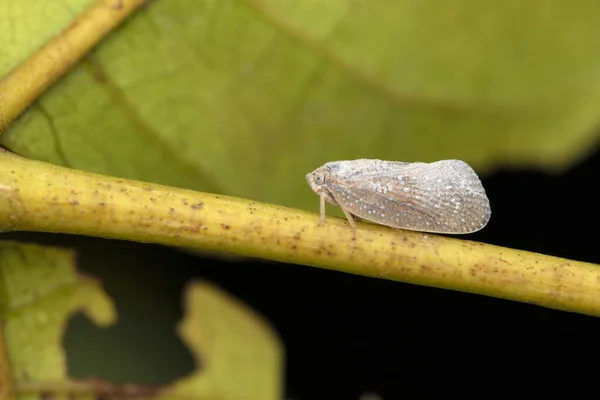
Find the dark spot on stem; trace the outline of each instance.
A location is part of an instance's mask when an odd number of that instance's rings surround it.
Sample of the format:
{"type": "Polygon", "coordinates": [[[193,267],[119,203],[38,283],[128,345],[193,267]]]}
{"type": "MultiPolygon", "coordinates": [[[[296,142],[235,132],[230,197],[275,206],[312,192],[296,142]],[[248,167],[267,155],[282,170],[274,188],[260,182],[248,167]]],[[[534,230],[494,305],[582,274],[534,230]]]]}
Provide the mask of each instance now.
{"type": "Polygon", "coordinates": [[[44,391],[40,393],[40,399],[43,400],[51,400],[55,398],[57,398],[50,392],[44,391]]]}
{"type": "Polygon", "coordinates": [[[195,204],[192,204],[190,207],[195,210],[199,210],[203,208],[203,202],[199,202],[195,204]]]}

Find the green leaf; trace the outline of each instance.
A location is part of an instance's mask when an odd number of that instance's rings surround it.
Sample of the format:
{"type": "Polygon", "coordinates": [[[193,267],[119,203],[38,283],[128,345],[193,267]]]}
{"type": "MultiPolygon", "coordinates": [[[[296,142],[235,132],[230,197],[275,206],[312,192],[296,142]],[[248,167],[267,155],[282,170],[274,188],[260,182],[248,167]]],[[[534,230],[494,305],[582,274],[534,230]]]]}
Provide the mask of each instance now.
{"type": "Polygon", "coordinates": [[[206,366],[168,387],[165,398],[236,399],[278,400],[282,398],[283,392],[282,386],[283,360],[281,345],[276,335],[264,321],[245,306],[210,284],[203,282],[194,282],[187,287],[185,297],[186,315],[178,328],[179,334],[194,354],[198,365],[206,366]]]}
{"type": "Polygon", "coordinates": [[[74,264],[74,252],[48,247],[4,241],[0,243],[0,320],[4,325],[5,346],[8,350],[13,378],[18,383],[37,382],[41,381],[62,382],[67,381],[67,367],[62,342],[62,338],[68,318],[77,312],[83,312],[99,326],[108,326],[116,321],[114,306],[99,284],[93,279],[77,274],[74,264]]]}
{"type": "Polygon", "coordinates": [[[0,6],[2,17],[0,21],[0,30],[3,34],[4,39],[0,51],[0,76],[4,76],[28,58],[53,37],[68,27],[78,15],[95,1],[89,0],[67,0],[58,2],[50,1],[24,0],[17,2],[12,2],[8,0],[0,0],[0,6]]]}
{"type": "Polygon", "coordinates": [[[594,129],[600,115],[600,54],[598,50],[600,3],[595,0],[575,0],[570,3],[514,0],[492,3],[470,0],[450,0],[431,6],[419,0],[297,1],[238,0],[154,1],[144,8],[95,50],[4,133],[0,142],[18,154],[106,174],[245,197],[314,210],[316,199],[303,182],[304,175],[328,160],[368,157],[410,161],[460,157],[482,170],[500,164],[532,164],[559,168],[581,157],[595,140],[594,129]]]}
{"type": "MultiPolygon", "coordinates": [[[[76,273],[74,265],[74,253],[67,250],[5,241],[0,243],[0,321],[3,327],[4,341],[0,341],[0,349],[7,348],[11,369],[1,368],[2,373],[11,373],[21,399],[46,397],[51,398],[68,394],[78,398],[105,397],[122,392],[143,397],[160,395],[162,399],[191,399],[200,398],[276,400],[282,397],[283,350],[277,335],[264,320],[241,303],[208,283],[195,281],[187,287],[185,295],[186,316],[178,326],[179,334],[195,357],[197,368],[189,375],[164,388],[135,385],[118,386],[95,379],[73,380],[69,378],[62,341],[64,330],[68,319],[74,312],[83,312],[101,326],[114,323],[116,319],[113,304],[96,281],[76,273]]],[[[0,350],[0,364],[5,367],[8,363],[0,350]]]]}

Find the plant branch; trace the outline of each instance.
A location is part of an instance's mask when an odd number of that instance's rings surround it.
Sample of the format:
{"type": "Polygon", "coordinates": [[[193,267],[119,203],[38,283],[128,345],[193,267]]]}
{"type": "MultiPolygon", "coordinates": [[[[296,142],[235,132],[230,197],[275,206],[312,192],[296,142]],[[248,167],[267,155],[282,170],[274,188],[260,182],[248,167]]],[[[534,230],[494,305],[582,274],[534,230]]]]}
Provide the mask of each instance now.
{"type": "Polygon", "coordinates": [[[94,46],[142,5],[146,3],[146,0],[99,0],[75,19],[67,29],[51,40],[3,79],[0,82],[0,101],[2,108],[0,115],[0,133],[52,84],[65,74],[94,46]]]}
{"type": "Polygon", "coordinates": [[[225,196],[204,193],[83,172],[25,159],[3,150],[0,157],[0,226],[6,231],[33,231],[75,234],[177,246],[188,246],[323,268],[361,275],[480,294],[600,317],[600,266],[566,259],[418,232],[401,231],[366,223],[357,223],[356,237],[345,220],[331,217],[320,227],[318,215],[294,209],[225,196]]]}

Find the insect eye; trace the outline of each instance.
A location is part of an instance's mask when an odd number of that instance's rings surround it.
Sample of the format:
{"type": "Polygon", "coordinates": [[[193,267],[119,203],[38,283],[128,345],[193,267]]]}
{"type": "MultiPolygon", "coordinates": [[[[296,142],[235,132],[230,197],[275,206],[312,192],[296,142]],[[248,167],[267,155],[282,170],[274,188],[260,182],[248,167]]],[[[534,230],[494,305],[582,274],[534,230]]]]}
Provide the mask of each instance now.
{"type": "Polygon", "coordinates": [[[317,184],[322,184],[324,181],[324,176],[322,174],[318,173],[317,172],[314,176],[314,182],[317,184]]]}

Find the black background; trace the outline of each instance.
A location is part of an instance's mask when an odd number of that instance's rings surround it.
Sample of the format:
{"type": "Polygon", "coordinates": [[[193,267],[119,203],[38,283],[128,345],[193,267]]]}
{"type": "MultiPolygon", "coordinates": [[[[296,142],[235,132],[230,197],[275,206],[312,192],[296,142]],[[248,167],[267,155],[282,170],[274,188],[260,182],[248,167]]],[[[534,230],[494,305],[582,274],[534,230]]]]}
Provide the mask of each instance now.
{"type": "MultiPolygon", "coordinates": [[[[377,392],[383,399],[438,398],[442,396],[533,398],[564,393],[571,398],[598,396],[600,345],[600,319],[493,298],[350,275],[308,267],[257,260],[232,260],[194,256],[163,247],[104,240],[54,235],[11,234],[4,236],[66,246],[77,249],[81,268],[102,279],[119,309],[121,323],[112,329],[99,329],[82,317],[72,319],[65,340],[72,375],[81,377],[93,375],[120,383],[132,381],[165,384],[193,369],[192,358],[173,333],[174,324],[181,318],[180,296],[185,283],[194,278],[205,278],[246,302],[270,321],[286,345],[285,388],[289,399],[358,399],[363,392],[377,392]]],[[[494,211],[487,227],[467,239],[600,264],[598,236],[598,188],[600,169],[600,153],[558,176],[532,171],[502,171],[482,179],[494,211]]]]}

